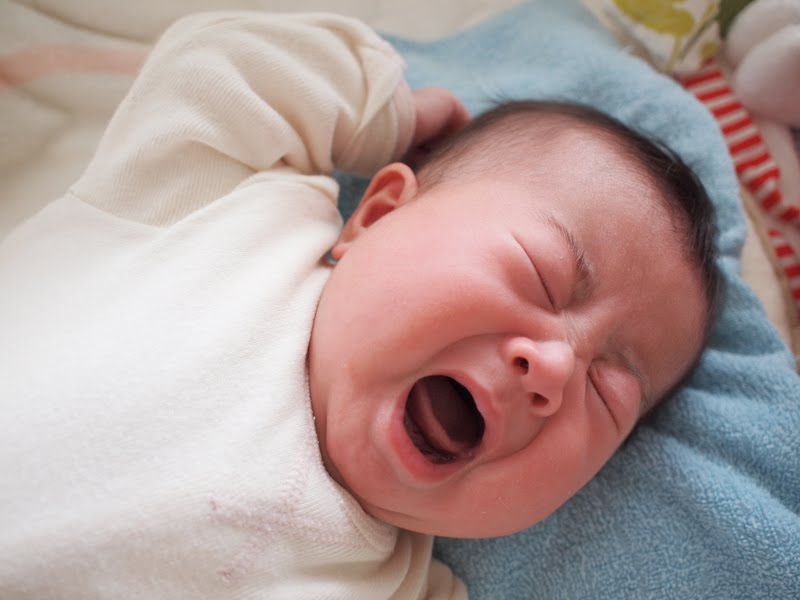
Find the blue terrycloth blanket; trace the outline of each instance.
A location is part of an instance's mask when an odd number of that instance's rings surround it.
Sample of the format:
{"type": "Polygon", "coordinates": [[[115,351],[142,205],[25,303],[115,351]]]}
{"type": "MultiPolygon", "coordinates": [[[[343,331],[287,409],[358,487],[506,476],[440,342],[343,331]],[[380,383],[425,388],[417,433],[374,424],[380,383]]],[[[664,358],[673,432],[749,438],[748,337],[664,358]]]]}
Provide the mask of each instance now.
{"type": "MultiPolygon", "coordinates": [[[[761,306],[739,276],[739,252],[745,233],[736,179],[717,125],[704,108],[672,81],[626,53],[575,0],[542,0],[524,5],[464,33],[428,44],[388,37],[407,59],[411,86],[442,85],[455,91],[474,113],[484,109],[494,97],[525,97],[571,99],[595,106],[666,142],[696,170],[717,206],[726,296],[718,328],[699,368],[688,384],[639,428],[626,445],[589,485],[548,519],[517,535],[491,540],[438,540],[434,551],[465,580],[474,599],[535,598],[721,598],[800,599],[800,380],[794,371],[792,357],[766,319],[761,306]]],[[[343,186],[345,213],[359,190],[348,179],[343,186]]]]}

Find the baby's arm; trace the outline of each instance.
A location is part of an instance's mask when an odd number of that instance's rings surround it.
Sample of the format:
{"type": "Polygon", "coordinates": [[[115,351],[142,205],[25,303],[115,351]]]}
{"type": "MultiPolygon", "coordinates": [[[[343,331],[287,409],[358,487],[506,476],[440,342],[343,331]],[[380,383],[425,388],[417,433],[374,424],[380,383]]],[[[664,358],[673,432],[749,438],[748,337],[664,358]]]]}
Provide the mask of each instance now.
{"type": "Polygon", "coordinates": [[[414,104],[403,78],[403,63],[391,47],[366,26],[350,19],[329,15],[279,15],[259,13],[211,13],[186,18],[173,25],[159,41],[135,83],[113,118],[86,173],[72,190],[79,198],[115,215],[153,225],[167,225],[229,193],[255,173],[277,170],[284,175],[329,173],[335,168],[367,174],[405,153],[414,133],[414,104]]]}

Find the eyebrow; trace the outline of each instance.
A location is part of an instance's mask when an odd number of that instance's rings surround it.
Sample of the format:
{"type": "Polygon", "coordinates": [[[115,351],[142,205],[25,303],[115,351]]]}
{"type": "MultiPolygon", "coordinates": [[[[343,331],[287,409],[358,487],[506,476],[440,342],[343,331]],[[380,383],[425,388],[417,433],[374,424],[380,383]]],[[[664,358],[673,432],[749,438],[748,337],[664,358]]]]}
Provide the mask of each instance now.
{"type": "Polygon", "coordinates": [[[546,221],[562,239],[568,247],[573,257],[576,280],[571,296],[569,300],[569,305],[571,305],[585,301],[592,296],[594,289],[594,284],[593,269],[581,245],[569,229],[551,215],[547,215],[546,221]]]}
{"type": "MultiPolygon", "coordinates": [[[[593,295],[595,286],[594,270],[581,245],[569,229],[552,215],[547,215],[546,221],[566,244],[574,258],[574,267],[576,275],[576,282],[569,301],[570,305],[586,301],[593,295]]],[[[644,415],[651,409],[655,402],[647,382],[642,372],[632,359],[620,352],[620,357],[626,369],[632,374],[639,384],[640,394],[640,417],[644,415]]]]}

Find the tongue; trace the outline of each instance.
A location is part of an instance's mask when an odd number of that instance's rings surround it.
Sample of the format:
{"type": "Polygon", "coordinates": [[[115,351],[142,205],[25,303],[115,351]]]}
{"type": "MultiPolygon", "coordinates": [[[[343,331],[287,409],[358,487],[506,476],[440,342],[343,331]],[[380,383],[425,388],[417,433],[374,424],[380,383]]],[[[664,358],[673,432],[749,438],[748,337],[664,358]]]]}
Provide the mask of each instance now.
{"type": "Polygon", "coordinates": [[[458,384],[448,377],[440,376],[430,376],[417,381],[411,390],[407,409],[411,417],[422,432],[427,442],[438,451],[449,454],[457,455],[470,449],[479,441],[482,433],[480,420],[473,402],[469,398],[469,394],[465,389],[460,395],[456,388],[458,384]]]}

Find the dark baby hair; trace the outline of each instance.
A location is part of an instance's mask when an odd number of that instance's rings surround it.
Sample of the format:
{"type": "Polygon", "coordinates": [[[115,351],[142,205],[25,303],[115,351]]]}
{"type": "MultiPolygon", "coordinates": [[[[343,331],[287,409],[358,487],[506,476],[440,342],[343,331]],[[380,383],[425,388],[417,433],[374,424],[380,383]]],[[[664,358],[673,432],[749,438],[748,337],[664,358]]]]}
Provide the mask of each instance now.
{"type": "Polygon", "coordinates": [[[429,188],[457,173],[502,169],[500,161],[514,152],[515,146],[530,156],[530,147],[524,146],[538,132],[543,139],[568,127],[602,133],[639,169],[660,193],[667,209],[678,224],[678,233],[682,236],[687,258],[697,269],[707,302],[705,325],[701,340],[705,347],[719,309],[721,292],[721,275],[717,265],[716,230],[713,206],[702,184],[689,166],[675,153],[664,144],[652,140],[605,113],[585,105],[556,101],[523,100],[503,103],[473,119],[466,127],[431,150],[415,167],[422,187],[429,188]]]}

